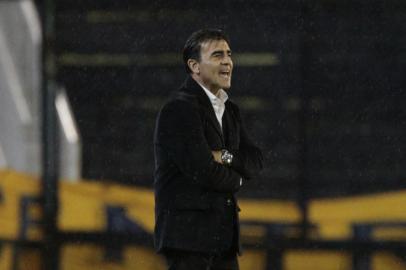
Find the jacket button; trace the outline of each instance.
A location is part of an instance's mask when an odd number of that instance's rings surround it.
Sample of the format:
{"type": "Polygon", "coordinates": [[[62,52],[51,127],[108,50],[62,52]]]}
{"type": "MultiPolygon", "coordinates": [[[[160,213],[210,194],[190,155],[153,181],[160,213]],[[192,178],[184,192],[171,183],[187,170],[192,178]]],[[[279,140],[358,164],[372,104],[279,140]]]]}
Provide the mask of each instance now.
{"type": "Polygon", "coordinates": [[[227,205],[230,206],[232,205],[232,200],[231,199],[227,199],[227,205]]]}

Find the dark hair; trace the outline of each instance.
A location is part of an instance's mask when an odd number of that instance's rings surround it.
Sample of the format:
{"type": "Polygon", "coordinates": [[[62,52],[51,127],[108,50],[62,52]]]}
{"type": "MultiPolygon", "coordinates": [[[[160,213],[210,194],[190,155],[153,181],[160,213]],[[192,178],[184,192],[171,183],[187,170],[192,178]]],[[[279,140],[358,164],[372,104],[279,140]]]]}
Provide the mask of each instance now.
{"type": "Polygon", "coordinates": [[[230,45],[229,39],[223,31],[219,29],[201,29],[191,34],[191,35],[187,40],[184,47],[183,52],[183,59],[186,71],[190,74],[192,72],[189,67],[187,63],[188,59],[194,59],[200,62],[200,56],[201,44],[207,41],[214,40],[225,40],[230,45]]]}

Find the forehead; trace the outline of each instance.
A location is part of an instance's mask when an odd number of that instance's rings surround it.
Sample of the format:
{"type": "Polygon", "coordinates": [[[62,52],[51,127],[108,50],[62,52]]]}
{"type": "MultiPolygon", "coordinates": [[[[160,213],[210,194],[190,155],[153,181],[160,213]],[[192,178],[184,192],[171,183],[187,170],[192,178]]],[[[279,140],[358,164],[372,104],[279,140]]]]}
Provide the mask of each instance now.
{"type": "Polygon", "coordinates": [[[229,45],[228,44],[225,40],[209,40],[201,43],[201,52],[204,53],[211,53],[211,52],[220,50],[221,51],[229,51],[230,49],[229,45]]]}

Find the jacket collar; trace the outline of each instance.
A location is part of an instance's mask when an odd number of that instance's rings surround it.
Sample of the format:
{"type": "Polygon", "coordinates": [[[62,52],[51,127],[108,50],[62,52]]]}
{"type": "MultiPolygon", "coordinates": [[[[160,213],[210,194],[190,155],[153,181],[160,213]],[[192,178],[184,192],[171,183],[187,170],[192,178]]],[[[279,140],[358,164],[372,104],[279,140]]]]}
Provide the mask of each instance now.
{"type": "Polygon", "coordinates": [[[183,85],[181,89],[181,90],[189,95],[191,95],[196,97],[199,103],[204,109],[210,120],[210,123],[215,127],[217,132],[222,136],[222,130],[220,124],[219,124],[217,119],[211,102],[209,98],[201,86],[190,76],[188,76],[183,85]]]}

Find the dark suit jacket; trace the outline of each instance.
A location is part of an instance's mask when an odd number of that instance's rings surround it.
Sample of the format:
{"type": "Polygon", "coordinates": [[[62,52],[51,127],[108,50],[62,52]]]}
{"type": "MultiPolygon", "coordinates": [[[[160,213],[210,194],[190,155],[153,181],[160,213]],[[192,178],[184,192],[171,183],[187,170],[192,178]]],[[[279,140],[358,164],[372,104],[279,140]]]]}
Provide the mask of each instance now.
{"type": "Polygon", "coordinates": [[[262,167],[262,156],[260,151],[249,139],[242,124],[238,107],[229,100],[225,103],[226,108],[222,120],[223,130],[219,125],[211,103],[205,91],[189,76],[184,84],[162,108],[157,118],[154,139],[155,163],[155,209],[156,219],[154,239],[155,246],[159,252],[167,248],[205,252],[219,252],[234,248],[239,252],[239,243],[238,236],[236,248],[231,246],[233,237],[239,234],[238,215],[239,210],[235,196],[240,187],[240,179],[243,178],[243,182],[252,178],[262,167]],[[214,161],[211,150],[227,149],[235,155],[231,167],[220,164],[214,161]]]}

